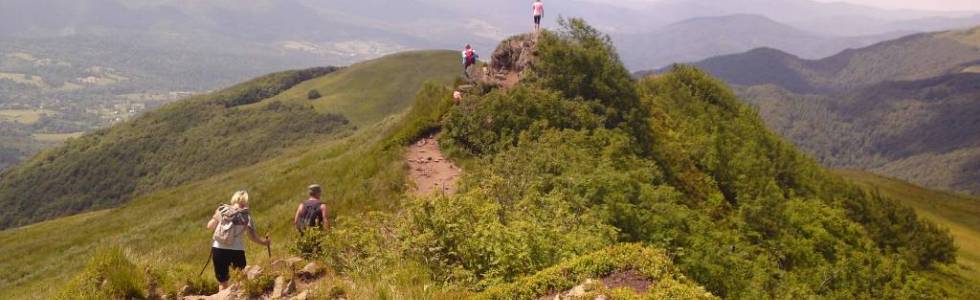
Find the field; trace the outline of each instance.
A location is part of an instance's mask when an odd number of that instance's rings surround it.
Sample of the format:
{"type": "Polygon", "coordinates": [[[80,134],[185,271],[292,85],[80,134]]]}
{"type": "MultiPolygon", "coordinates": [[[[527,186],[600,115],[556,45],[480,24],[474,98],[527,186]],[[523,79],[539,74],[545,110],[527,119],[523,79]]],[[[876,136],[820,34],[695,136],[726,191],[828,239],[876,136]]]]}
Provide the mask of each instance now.
{"type": "Polygon", "coordinates": [[[42,110],[0,110],[0,121],[14,122],[24,124],[33,124],[40,120],[41,116],[44,114],[50,114],[53,112],[42,110]]]}
{"type": "Polygon", "coordinates": [[[836,173],[870,189],[875,189],[887,197],[898,200],[902,203],[915,209],[920,216],[939,224],[949,229],[955,239],[959,249],[957,258],[958,272],[965,277],[973,281],[980,287],[980,199],[962,195],[926,189],[898,180],[859,171],[845,170],[835,170],[836,173]]]}

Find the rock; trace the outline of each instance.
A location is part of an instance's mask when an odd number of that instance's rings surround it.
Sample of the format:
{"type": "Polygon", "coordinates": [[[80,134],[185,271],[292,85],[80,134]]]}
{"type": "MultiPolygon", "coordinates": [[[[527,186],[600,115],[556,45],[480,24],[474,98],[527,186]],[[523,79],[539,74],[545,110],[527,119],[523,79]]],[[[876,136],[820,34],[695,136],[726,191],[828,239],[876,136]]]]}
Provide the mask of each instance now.
{"type": "Polygon", "coordinates": [[[189,285],[183,285],[178,293],[178,297],[188,296],[192,291],[192,287],[189,285]]]}
{"type": "Polygon", "coordinates": [[[261,275],[263,271],[261,267],[256,265],[249,265],[251,266],[246,266],[243,270],[247,278],[247,279],[252,280],[256,278],[257,276],[261,275]]]}
{"type": "Polygon", "coordinates": [[[283,298],[291,293],[295,291],[295,282],[286,278],[285,276],[278,276],[275,280],[273,291],[271,295],[271,299],[278,299],[283,298]]]}
{"type": "Polygon", "coordinates": [[[321,273],[322,269],[321,265],[320,267],[316,262],[310,262],[310,263],[303,267],[299,273],[298,271],[298,275],[305,278],[313,278],[317,276],[321,273]]]}
{"type": "Polygon", "coordinates": [[[591,290],[596,281],[592,279],[588,279],[583,283],[574,287],[565,294],[566,297],[571,298],[580,298],[584,296],[588,290],[591,290]]]}
{"type": "Polygon", "coordinates": [[[303,291],[297,295],[289,299],[292,300],[307,300],[309,296],[308,291],[309,290],[305,290],[303,291]]]}

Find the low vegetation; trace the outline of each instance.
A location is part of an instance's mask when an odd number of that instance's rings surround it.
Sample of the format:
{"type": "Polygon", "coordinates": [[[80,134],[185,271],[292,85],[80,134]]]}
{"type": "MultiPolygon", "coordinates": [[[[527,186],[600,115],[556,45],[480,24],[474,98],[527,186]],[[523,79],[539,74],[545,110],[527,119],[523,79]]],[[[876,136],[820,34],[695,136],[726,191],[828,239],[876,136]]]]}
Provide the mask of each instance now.
{"type": "Polygon", "coordinates": [[[636,244],[624,244],[614,246],[563,262],[532,275],[518,279],[510,283],[492,287],[473,298],[486,300],[499,299],[536,299],[544,295],[553,294],[567,290],[589,279],[600,278],[621,271],[636,271],[656,284],[650,287],[648,296],[652,299],[718,299],[679,274],[678,270],[671,265],[671,259],[663,251],[636,244]]]}
{"type": "MultiPolygon", "coordinates": [[[[740,103],[725,85],[693,67],[681,67],[656,78],[634,80],[623,67],[608,39],[582,20],[562,21],[562,31],[540,33],[538,59],[528,79],[511,89],[475,92],[454,106],[445,80],[421,87],[411,109],[390,117],[363,118],[380,121],[337,141],[326,138],[259,163],[141,196],[123,207],[83,214],[0,232],[0,251],[28,262],[0,259],[0,297],[22,297],[43,274],[40,265],[80,271],[79,262],[60,260],[70,253],[92,253],[93,245],[108,240],[144,255],[131,258],[149,269],[177,274],[205,260],[209,233],[202,227],[216,205],[244,186],[253,196],[251,207],[261,232],[271,233],[275,255],[298,254],[324,263],[331,269],[313,294],[324,295],[340,291],[354,299],[483,298],[492,299],[535,298],[563,291],[585,278],[604,276],[616,271],[633,271],[658,282],[644,296],[621,288],[607,292],[618,297],[737,298],[931,299],[957,296],[939,284],[967,289],[962,282],[930,273],[956,262],[951,234],[888,198],[865,191],[832,174],[765,129],[753,108],[740,103]],[[441,129],[440,145],[465,169],[457,194],[414,198],[407,194],[403,153],[405,144],[441,129]],[[330,231],[298,239],[289,221],[307,183],[323,184],[332,215],[330,231]],[[74,228],[70,239],[58,228],[74,228]]],[[[304,100],[311,85],[328,84],[320,77],[277,96],[299,95],[281,105],[304,100]]],[[[250,244],[247,257],[251,264],[267,264],[266,254],[250,244]]],[[[162,294],[176,294],[178,280],[161,285],[162,294]]],[[[446,54],[447,61],[456,62],[455,53],[446,54]]]]}

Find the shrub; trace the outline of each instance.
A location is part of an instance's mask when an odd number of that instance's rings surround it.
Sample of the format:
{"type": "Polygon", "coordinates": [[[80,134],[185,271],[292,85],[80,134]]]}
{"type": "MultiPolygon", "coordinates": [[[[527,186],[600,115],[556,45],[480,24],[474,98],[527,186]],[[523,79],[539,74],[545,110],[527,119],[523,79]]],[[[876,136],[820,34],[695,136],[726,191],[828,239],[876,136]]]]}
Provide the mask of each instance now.
{"type": "Polygon", "coordinates": [[[89,261],[84,270],[65,285],[57,298],[62,299],[121,299],[146,298],[147,275],[136,264],[132,263],[121,248],[112,247],[97,251],[89,261]]]}
{"type": "MultiPolygon", "coordinates": [[[[585,255],[571,259],[532,275],[521,278],[511,283],[494,286],[476,296],[475,299],[536,299],[551,293],[561,292],[581,283],[586,279],[600,278],[617,271],[636,271],[657,283],[647,292],[653,296],[662,296],[654,299],[718,299],[712,295],[689,281],[672,266],[670,260],[663,251],[635,244],[619,244],[585,255]]],[[[617,294],[629,294],[621,292],[617,294]]]]}
{"type": "Polygon", "coordinates": [[[231,276],[232,280],[239,283],[242,290],[248,297],[258,297],[273,289],[275,282],[276,274],[263,272],[251,279],[248,279],[242,271],[237,269],[232,269],[231,276]]]}
{"type": "Polygon", "coordinates": [[[309,91],[307,95],[308,100],[315,100],[321,98],[321,94],[315,89],[313,89],[309,91]]]}

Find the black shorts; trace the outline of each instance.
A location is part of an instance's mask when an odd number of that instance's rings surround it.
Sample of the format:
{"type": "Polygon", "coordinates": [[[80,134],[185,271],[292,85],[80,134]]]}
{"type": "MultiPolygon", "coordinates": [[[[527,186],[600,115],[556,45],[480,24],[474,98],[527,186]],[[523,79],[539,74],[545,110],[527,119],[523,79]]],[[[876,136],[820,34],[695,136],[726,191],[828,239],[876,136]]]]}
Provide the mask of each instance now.
{"type": "Polygon", "coordinates": [[[534,18],[534,23],[536,24],[540,24],[540,21],[542,17],[541,15],[536,15],[532,18],[534,18]]]}
{"type": "Polygon", "coordinates": [[[246,265],[246,258],[244,250],[233,250],[216,248],[212,247],[212,253],[215,276],[219,282],[226,282],[229,278],[229,267],[233,266],[238,269],[243,269],[246,265]]]}

